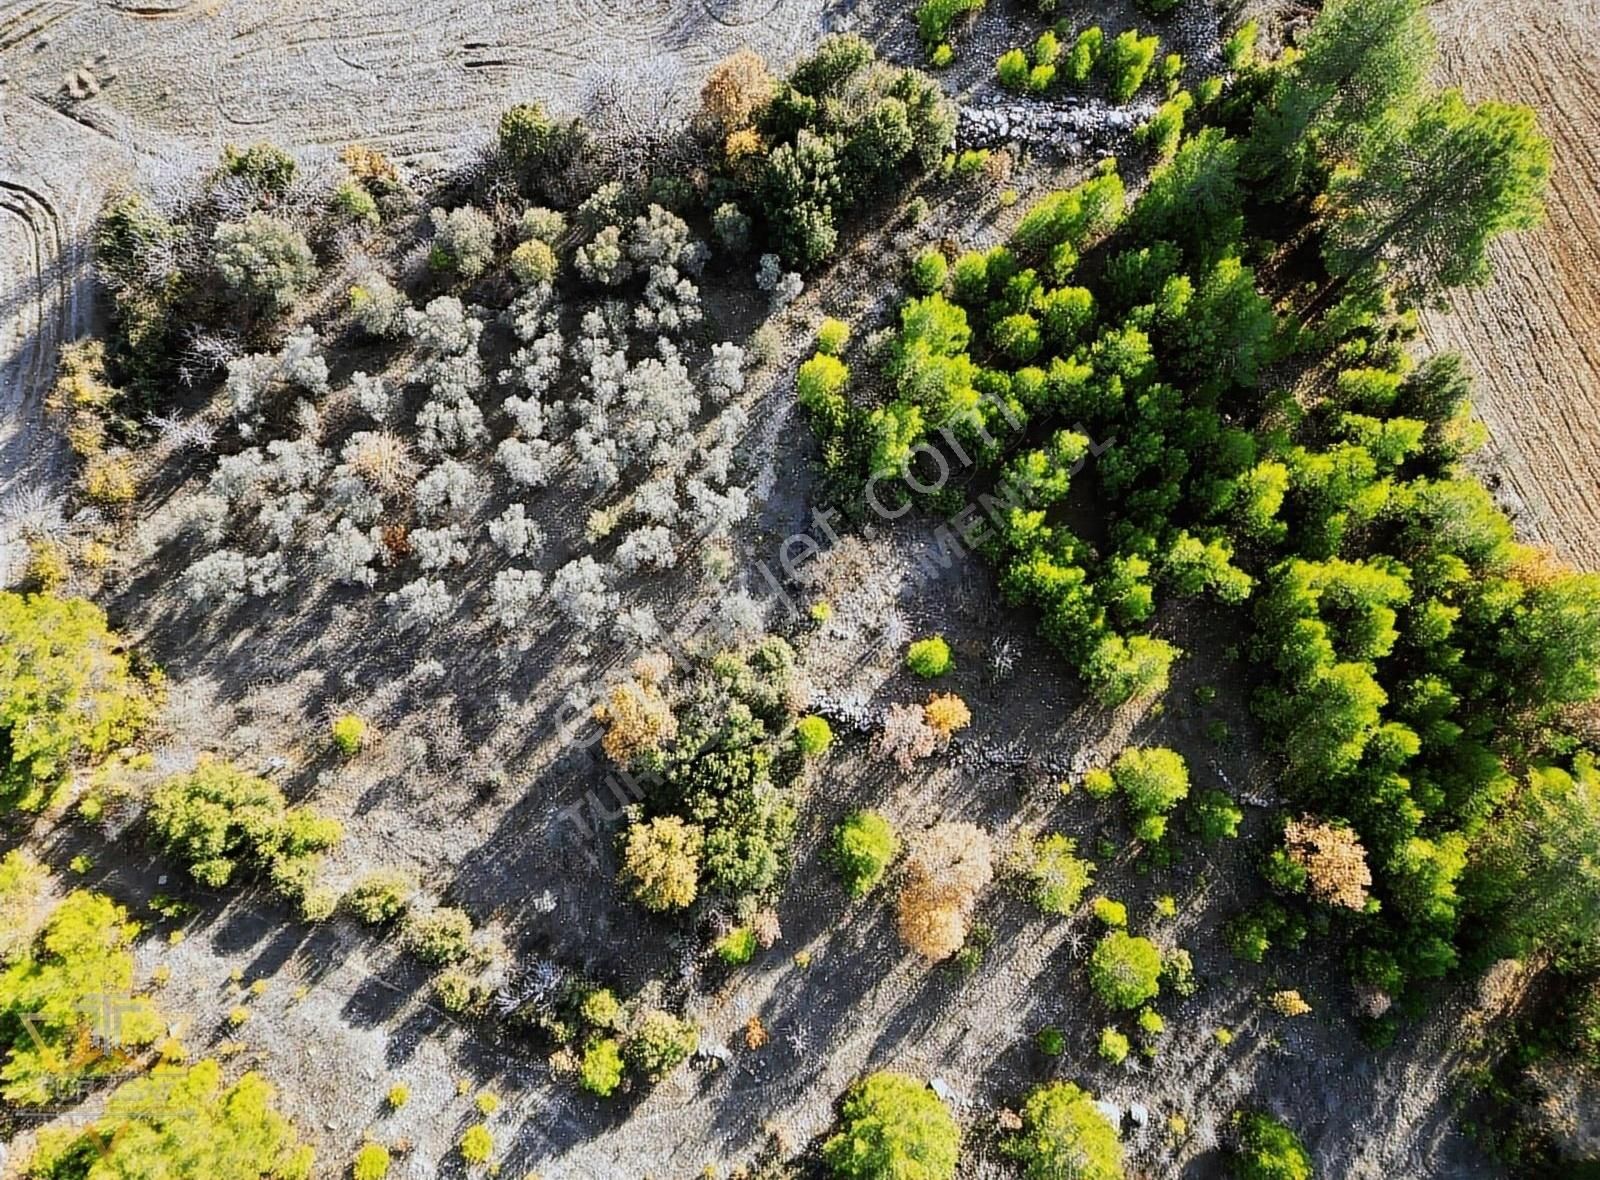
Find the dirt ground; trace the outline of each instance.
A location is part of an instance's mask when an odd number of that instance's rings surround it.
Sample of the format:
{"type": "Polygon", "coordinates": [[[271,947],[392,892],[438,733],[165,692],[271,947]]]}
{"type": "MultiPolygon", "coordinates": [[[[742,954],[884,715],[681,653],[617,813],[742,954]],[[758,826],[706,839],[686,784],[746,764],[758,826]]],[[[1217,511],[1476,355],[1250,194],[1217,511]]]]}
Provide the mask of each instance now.
{"type": "Polygon", "coordinates": [[[1441,78],[1475,99],[1492,98],[1531,104],[1554,147],[1547,223],[1534,232],[1507,236],[1490,250],[1495,275],[1486,288],[1459,294],[1450,313],[1429,315],[1424,321],[1430,345],[1463,351],[1478,374],[1476,403],[1494,441],[1486,462],[1500,473],[1499,495],[1515,512],[1520,531],[1583,569],[1600,569],[1600,240],[1600,2],[1595,0],[1442,0],[1429,9],[1441,46],[1441,78]]]}

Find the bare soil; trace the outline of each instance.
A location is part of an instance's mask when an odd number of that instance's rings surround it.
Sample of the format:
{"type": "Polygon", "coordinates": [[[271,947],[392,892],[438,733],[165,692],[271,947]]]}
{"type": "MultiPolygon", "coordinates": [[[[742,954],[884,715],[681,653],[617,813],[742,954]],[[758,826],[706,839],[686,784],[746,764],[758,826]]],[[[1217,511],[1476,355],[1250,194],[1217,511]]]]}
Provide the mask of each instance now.
{"type": "Polygon", "coordinates": [[[1503,237],[1490,251],[1495,276],[1484,289],[1457,293],[1452,311],[1424,317],[1429,344],[1465,353],[1478,375],[1476,403],[1494,441],[1486,462],[1500,477],[1499,495],[1513,509],[1522,535],[1549,545],[1560,557],[1584,569],[1600,569],[1600,261],[1600,40],[1600,3],[1590,0],[1519,3],[1512,0],[1443,0],[1429,9],[1441,46],[1441,80],[1462,88],[1469,98],[1527,103],[1538,112],[1542,129],[1554,145],[1547,223],[1533,232],[1503,237]]]}

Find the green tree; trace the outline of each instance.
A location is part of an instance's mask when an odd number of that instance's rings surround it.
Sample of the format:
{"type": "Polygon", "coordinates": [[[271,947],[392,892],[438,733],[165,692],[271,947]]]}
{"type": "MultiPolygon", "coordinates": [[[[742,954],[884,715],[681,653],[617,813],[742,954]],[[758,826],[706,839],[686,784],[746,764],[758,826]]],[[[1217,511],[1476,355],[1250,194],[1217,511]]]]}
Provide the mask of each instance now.
{"type": "Polygon", "coordinates": [[[167,1177],[228,1177],[232,1180],[309,1180],[314,1162],[313,1148],[299,1143],[295,1127],[275,1109],[273,1087],[259,1074],[250,1071],[230,1086],[224,1086],[219,1062],[208,1059],[187,1067],[159,1066],[148,1075],[122,1084],[108,1099],[105,1114],[88,1126],[50,1128],[42,1132],[30,1175],[51,1180],[156,1180],[167,1177]]]}
{"type": "Polygon", "coordinates": [[[954,1180],[961,1147],[961,1132],[950,1111],[924,1083],[902,1074],[885,1071],[870,1075],[852,1087],[841,1105],[841,1130],[824,1143],[821,1156],[833,1175],[844,1180],[954,1180]]]}
{"type": "Polygon", "coordinates": [[[342,837],[342,824],[307,807],[289,808],[280,789],[222,759],[203,760],[193,771],[164,780],[152,793],[148,820],[165,849],[182,860],[196,879],[216,889],[228,884],[241,863],[269,870],[281,891],[298,898],[309,885],[309,872],[315,867],[315,854],[335,844],[342,837]]]}
{"type": "Polygon", "coordinates": [[[105,896],[80,890],[67,895],[54,909],[34,943],[0,974],[0,1046],[7,1050],[7,1058],[0,1070],[0,1094],[9,1103],[34,1106],[50,1103],[70,1091],[80,1081],[125,1067],[127,1051],[153,1043],[164,1028],[151,1001],[131,995],[134,965],[131,947],[140,929],[123,908],[105,896]]]}
{"type": "Polygon", "coordinates": [[[698,1030],[692,1022],[674,1017],[668,1012],[652,1009],[641,1015],[637,1028],[623,1045],[623,1054],[628,1063],[651,1081],[659,1081],[693,1053],[698,1044],[698,1030]]]}
{"type": "Polygon", "coordinates": [[[1090,958],[1090,982],[1097,995],[1112,1008],[1135,1009],[1158,994],[1162,965],[1161,953],[1155,944],[1147,939],[1133,936],[1122,930],[1115,930],[1105,936],[1097,945],[1090,958]]]}
{"type": "Polygon", "coordinates": [[[1091,1094],[1070,1083],[1056,1082],[1039,1086],[1030,1093],[1021,1110],[1022,1131],[1006,1140],[1003,1150],[1021,1163],[1025,1180],[1120,1180],[1124,1175],[1123,1154],[1117,1130],[1095,1105],[1091,1094]]]}
{"type": "Polygon", "coordinates": [[[120,638],[108,630],[102,610],[85,600],[0,592],[0,808],[40,809],[50,804],[67,772],[75,761],[96,759],[134,739],[153,711],[152,691],[134,675],[120,638]]]}
{"type": "Polygon", "coordinates": [[[1523,956],[1536,949],[1549,949],[1584,962],[1600,944],[1600,767],[1593,752],[1582,751],[1574,758],[1570,772],[1558,766],[1535,767],[1505,819],[1494,825],[1475,857],[1467,884],[1474,909],[1490,917],[1494,929],[1489,938],[1495,953],[1523,956]]]}
{"type": "Polygon", "coordinates": [[[1092,882],[1096,865],[1076,855],[1076,842],[1069,837],[1058,833],[1040,839],[1029,850],[1027,875],[1032,885],[1034,902],[1044,912],[1059,915],[1069,914],[1078,906],[1084,893],[1092,882]]]}
{"type": "Polygon", "coordinates": [[[659,911],[687,907],[697,895],[701,852],[704,845],[704,832],[674,815],[631,824],[625,836],[623,879],[630,884],[635,898],[648,909],[659,911]]]}
{"type": "Polygon", "coordinates": [[[900,841],[889,821],[878,812],[863,810],[850,813],[835,830],[832,847],[832,859],[850,895],[858,899],[867,895],[880,883],[888,867],[899,853],[900,841]]]}
{"type": "Polygon", "coordinates": [[[579,1083],[582,1088],[601,1097],[606,1097],[615,1091],[622,1081],[624,1073],[624,1065],[619,1044],[614,1038],[598,1038],[590,1042],[583,1055],[580,1066],[579,1083]]]}
{"type": "Polygon", "coordinates": [[[1485,248],[1498,233],[1535,227],[1543,217],[1542,196],[1550,169],[1550,149],[1530,108],[1489,101],[1471,106],[1453,89],[1432,97],[1411,117],[1390,119],[1368,142],[1355,166],[1337,173],[1328,192],[1330,209],[1325,255],[1330,272],[1340,282],[1377,269],[1388,283],[1408,297],[1419,298],[1457,285],[1482,283],[1489,275],[1485,248]]]}
{"type": "Polygon", "coordinates": [[[1117,788],[1124,794],[1135,813],[1142,816],[1160,814],[1171,810],[1189,794],[1189,777],[1186,765],[1181,755],[1169,749],[1157,747],[1131,747],[1124,750],[1112,764],[1111,773],[1117,788]]]}
{"type": "Polygon", "coordinates": [[[1290,1128],[1265,1113],[1250,1112],[1235,1116],[1234,1127],[1236,1142],[1231,1161],[1231,1171],[1236,1180],[1311,1180],[1313,1173],[1310,1155],[1290,1128]]]}
{"type": "Polygon", "coordinates": [[[275,313],[285,311],[317,278],[317,266],[304,234],[289,223],[258,212],[249,214],[243,221],[218,225],[214,234],[214,262],[221,279],[240,299],[275,313]]]}
{"type": "Polygon", "coordinates": [[[1335,0],[1325,6],[1308,34],[1302,56],[1281,71],[1268,101],[1258,107],[1245,155],[1245,171],[1254,178],[1270,180],[1276,192],[1287,193],[1299,187],[1318,148],[1336,158],[1351,156],[1385,117],[1410,105],[1423,84],[1433,59],[1435,41],[1421,0],[1335,0]]]}

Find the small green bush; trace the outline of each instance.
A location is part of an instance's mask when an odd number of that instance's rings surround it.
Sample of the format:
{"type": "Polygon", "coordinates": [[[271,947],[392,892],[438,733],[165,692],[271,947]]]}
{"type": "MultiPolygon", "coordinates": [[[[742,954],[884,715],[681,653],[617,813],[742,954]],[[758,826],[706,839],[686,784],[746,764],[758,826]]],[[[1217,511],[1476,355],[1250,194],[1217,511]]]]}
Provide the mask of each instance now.
{"type": "Polygon", "coordinates": [[[357,1151],[352,1164],[352,1180],[383,1180],[389,1173],[391,1159],[389,1151],[381,1144],[369,1142],[365,1144],[357,1151]]]}
{"type": "Polygon", "coordinates": [[[333,743],[340,753],[347,757],[353,756],[360,751],[365,742],[368,731],[368,726],[365,720],[354,714],[345,714],[336,718],[331,724],[331,736],[333,743]]]}
{"type": "Polygon", "coordinates": [[[820,325],[817,334],[817,351],[828,356],[838,356],[848,343],[850,336],[850,327],[846,322],[832,317],[826,317],[820,325]]]}
{"type": "Polygon", "coordinates": [[[738,926],[715,942],[714,950],[721,962],[728,966],[741,966],[751,961],[757,948],[756,935],[750,926],[738,926]]]}
{"type": "Polygon", "coordinates": [[[1047,1056],[1058,1057],[1064,1053],[1066,1045],[1066,1039],[1064,1033],[1059,1028],[1048,1026],[1039,1030],[1035,1036],[1035,1044],[1039,1051],[1047,1056]]]}
{"type": "Polygon", "coordinates": [[[1104,32],[1097,26],[1091,26],[1078,35],[1065,63],[1064,74],[1070,85],[1081,88],[1087,85],[1100,58],[1104,42],[1104,32]]]}
{"type": "Polygon", "coordinates": [[[397,1110],[405,1106],[410,1096],[409,1087],[402,1083],[396,1083],[390,1088],[385,1097],[386,1105],[393,1110],[397,1110]]]}
{"type": "Polygon", "coordinates": [[[1161,954],[1155,944],[1146,939],[1132,936],[1120,929],[1106,935],[1096,947],[1090,959],[1090,982],[1097,995],[1110,1006],[1117,1009],[1136,1009],[1158,994],[1162,963],[1161,954]]]}
{"type": "Polygon", "coordinates": [[[357,919],[368,925],[380,925],[402,916],[410,899],[417,891],[416,881],[407,873],[397,870],[376,870],[363,877],[347,894],[346,903],[357,919]]]}
{"type": "Polygon", "coordinates": [[[937,678],[950,672],[955,664],[948,644],[943,637],[935,635],[912,643],[907,652],[907,666],[916,675],[925,679],[937,678]]]}
{"type": "Polygon", "coordinates": [[[1122,1063],[1128,1056],[1131,1046],[1129,1038],[1115,1028],[1109,1026],[1102,1029],[1097,1045],[1097,1053],[1100,1058],[1113,1065],[1122,1063]]]}
{"type": "Polygon", "coordinates": [[[808,758],[818,757],[830,747],[833,739],[832,731],[826,719],[814,714],[798,719],[795,726],[796,739],[802,755],[808,758]]]}
{"type": "Polygon", "coordinates": [[[1127,924],[1127,912],[1124,903],[1101,896],[1095,898],[1091,905],[1092,912],[1096,920],[1111,929],[1125,928],[1127,924]]]}
{"type": "Polygon", "coordinates": [[[583,1089],[600,1097],[609,1097],[618,1087],[623,1079],[624,1065],[618,1041],[610,1038],[599,1038],[590,1042],[585,1051],[580,1065],[579,1084],[583,1089]]]}
{"type": "Polygon", "coordinates": [[[1231,1171],[1236,1180],[1311,1180],[1313,1173],[1311,1157],[1299,1139],[1289,1127],[1264,1113],[1246,1112],[1235,1116],[1234,1123],[1236,1146],[1231,1163],[1231,1171]]]}
{"type": "Polygon", "coordinates": [[[492,1133],[486,1124],[480,1123],[469,1128],[463,1136],[459,1148],[463,1160],[472,1165],[481,1165],[488,1162],[494,1152],[494,1143],[492,1133]]]}
{"type": "Polygon", "coordinates": [[[947,42],[942,42],[933,49],[929,56],[929,63],[932,68],[939,69],[946,68],[955,62],[955,54],[951,45],[947,42]]]}
{"type": "Polygon", "coordinates": [[[954,1180],[960,1155],[961,1131],[950,1112],[926,1084],[906,1075],[886,1071],[870,1075],[851,1088],[840,1107],[840,1131],[824,1143],[821,1157],[834,1176],[844,1180],[954,1180]]]}
{"type": "Polygon", "coordinates": [[[449,966],[461,961],[470,950],[473,931],[472,922],[466,913],[455,907],[440,907],[430,912],[414,916],[405,927],[404,941],[407,949],[423,962],[431,966],[449,966]]]}
{"type": "Polygon", "coordinates": [[[860,810],[850,814],[834,831],[831,858],[849,894],[856,899],[864,897],[877,886],[900,850],[900,841],[889,821],[876,811],[860,810]]]}
{"type": "Polygon", "coordinates": [[[1000,84],[1010,91],[1022,92],[1027,89],[1029,76],[1031,68],[1026,54],[1021,48],[1013,48],[1000,56],[996,62],[996,73],[1000,84]]]}
{"type": "Polygon", "coordinates": [[[1137,1016],[1136,1022],[1141,1032],[1150,1038],[1156,1037],[1165,1031],[1165,1023],[1162,1017],[1153,1009],[1147,1007],[1140,1010],[1137,1016]]]}
{"type": "Polygon", "coordinates": [[[335,214],[350,221],[376,226],[382,222],[376,201],[363,185],[354,180],[346,180],[335,189],[331,202],[335,214]]]}
{"type": "Polygon", "coordinates": [[[943,290],[948,276],[949,269],[947,261],[943,253],[935,247],[930,246],[919,252],[911,263],[911,286],[921,294],[931,294],[943,290]]]}

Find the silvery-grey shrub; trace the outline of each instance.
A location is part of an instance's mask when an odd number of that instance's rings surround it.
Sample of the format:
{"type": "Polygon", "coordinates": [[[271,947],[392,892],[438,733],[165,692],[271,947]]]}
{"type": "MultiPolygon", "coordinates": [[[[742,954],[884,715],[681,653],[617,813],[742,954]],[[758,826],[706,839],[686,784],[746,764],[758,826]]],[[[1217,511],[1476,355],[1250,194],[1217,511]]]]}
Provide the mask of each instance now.
{"type": "Polygon", "coordinates": [[[608,572],[591,556],[585,555],[562,566],[554,575],[550,588],[553,601],[559,610],[576,625],[586,630],[596,629],[618,606],[619,596],[609,588],[608,572]]]}
{"type": "Polygon", "coordinates": [[[455,460],[446,458],[419,480],[414,490],[414,502],[419,513],[426,519],[436,519],[449,514],[461,514],[469,511],[476,501],[479,489],[477,478],[469,468],[455,460]]]}
{"type": "Polygon", "coordinates": [[[500,516],[488,523],[487,530],[491,541],[510,558],[521,558],[537,552],[544,546],[544,534],[537,524],[528,517],[526,506],[519,502],[514,502],[503,511],[500,516]]]}
{"type": "Polygon", "coordinates": [[[453,609],[453,602],[445,583],[438,578],[421,577],[386,595],[385,600],[395,612],[398,625],[403,629],[431,627],[449,617],[453,609]]]}

